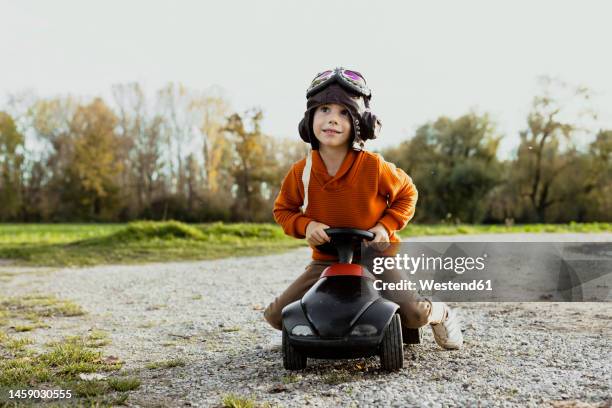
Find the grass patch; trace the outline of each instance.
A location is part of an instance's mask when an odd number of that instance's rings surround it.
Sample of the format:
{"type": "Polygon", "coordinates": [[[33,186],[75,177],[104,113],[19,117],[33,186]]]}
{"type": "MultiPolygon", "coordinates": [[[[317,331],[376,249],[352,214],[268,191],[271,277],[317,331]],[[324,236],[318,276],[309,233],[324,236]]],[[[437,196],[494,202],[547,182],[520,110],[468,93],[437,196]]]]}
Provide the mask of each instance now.
{"type": "Polygon", "coordinates": [[[116,405],[126,405],[127,400],[129,396],[130,395],[126,393],[118,395],[114,400],[113,400],[111,405],[113,406],[116,405]]]}
{"type": "Polygon", "coordinates": [[[17,274],[16,272],[2,271],[0,271],[0,282],[8,282],[12,280],[17,274]]]}
{"type": "Polygon", "coordinates": [[[110,388],[116,391],[124,392],[134,390],[140,387],[141,383],[140,379],[133,377],[116,377],[108,379],[108,384],[110,388]]]}
{"type": "Polygon", "coordinates": [[[86,343],[88,347],[93,348],[99,348],[110,344],[110,340],[107,333],[103,331],[99,330],[92,330],[89,334],[86,339],[86,343]]]}
{"type": "Polygon", "coordinates": [[[92,373],[102,371],[114,371],[121,368],[123,363],[103,358],[101,352],[88,348],[86,342],[70,338],[63,341],[50,344],[50,350],[41,354],[25,353],[25,346],[32,343],[23,339],[12,339],[5,335],[0,347],[8,354],[7,358],[0,360],[0,385],[6,386],[21,387],[35,386],[36,384],[50,382],[59,383],[78,380],[81,373],[92,373]]]}
{"type": "Polygon", "coordinates": [[[90,381],[81,381],[72,385],[73,390],[77,396],[84,397],[92,397],[102,395],[108,392],[110,388],[107,382],[98,380],[94,380],[90,381]]]}
{"type": "Polygon", "coordinates": [[[177,367],[182,367],[186,365],[186,363],[183,359],[177,358],[178,359],[174,359],[161,361],[149,363],[146,366],[147,369],[167,369],[177,367]]]}
{"type": "Polygon", "coordinates": [[[0,386],[16,389],[23,388],[28,388],[37,384],[49,382],[53,376],[51,368],[35,359],[28,357],[15,357],[17,358],[7,359],[0,361],[0,386]]]}
{"type": "Polygon", "coordinates": [[[240,331],[240,328],[238,327],[228,327],[226,328],[222,328],[221,331],[225,333],[231,332],[235,332],[240,331]]]}
{"type": "Polygon", "coordinates": [[[400,233],[402,237],[438,235],[465,235],[476,234],[499,233],[589,233],[612,232],[612,223],[579,223],[571,222],[568,224],[520,224],[508,226],[504,225],[471,225],[467,224],[449,225],[434,225],[410,224],[400,233]]]}
{"type": "Polygon", "coordinates": [[[32,340],[28,338],[14,338],[10,337],[3,333],[0,337],[0,348],[2,348],[9,352],[14,354],[25,351],[27,345],[33,344],[32,340]]]}
{"type": "MultiPolygon", "coordinates": [[[[129,395],[124,393],[140,386],[140,380],[133,378],[114,378],[104,379],[104,375],[96,375],[101,372],[111,372],[119,370],[123,364],[118,358],[104,355],[97,349],[110,341],[106,332],[99,330],[92,330],[87,335],[66,337],[62,340],[46,344],[47,348],[41,352],[29,347],[33,342],[28,338],[7,333],[8,328],[0,328],[0,406],[8,406],[12,401],[7,399],[9,395],[3,390],[30,389],[58,389],[69,390],[79,399],[69,402],[81,406],[110,406],[124,403],[129,395]],[[89,379],[81,375],[97,373],[89,379]]],[[[54,316],[71,316],[84,313],[76,304],[49,296],[39,295],[31,295],[4,299],[0,304],[2,313],[13,319],[39,321],[31,329],[44,326],[42,319],[54,316]]],[[[15,332],[26,331],[18,326],[11,327],[15,332]]],[[[23,401],[30,403],[40,402],[37,400],[23,401]]]]}
{"type": "Polygon", "coordinates": [[[349,382],[355,381],[356,377],[353,373],[345,371],[340,371],[334,370],[323,375],[323,382],[330,385],[334,385],[349,382]]]}
{"type": "Polygon", "coordinates": [[[133,222],[129,224],[124,228],[112,234],[106,238],[107,240],[124,242],[139,241],[154,239],[174,239],[205,240],[206,237],[201,230],[193,226],[183,223],[175,221],[161,222],[142,221],[138,222],[133,222]]]}
{"type": "Polygon", "coordinates": [[[284,384],[288,384],[295,383],[299,382],[302,378],[302,376],[301,375],[291,374],[287,374],[289,375],[285,375],[281,378],[281,382],[284,384]]]}
{"type": "Polygon", "coordinates": [[[9,318],[19,318],[29,320],[34,323],[39,323],[42,318],[54,317],[61,316],[65,317],[78,316],[85,314],[84,310],[78,305],[70,301],[59,299],[52,295],[34,294],[30,295],[0,299],[0,313],[9,318]]]}
{"type": "MultiPolygon", "coordinates": [[[[130,264],[146,262],[164,262],[176,260],[202,260],[228,257],[261,255],[279,252],[306,245],[305,241],[286,236],[278,225],[270,224],[239,223],[233,224],[216,223],[202,224],[187,224],[175,221],[161,222],[140,221],[127,224],[1,224],[0,229],[0,258],[9,259],[20,265],[73,266],[105,264],[114,263],[130,264]]],[[[431,225],[411,224],[401,233],[402,237],[437,235],[478,234],[487,233],[519,233],[562,232],[567,233],[612,232],[612,223],[572,223],[566,224],[535,224],[507,226],[503,225],[431,225]]]]}
{"type": "Polygon", "coordinates": [[[253,399],[244,397],[238,396],[234,394],[229,394],[223,397],[222,402],[224,408],[255,408],[255,402],[253,399]]]}
{"type": "MultiPolygon", "coordinates": [[[[43,224],[39,223],[31,224],[24,224],[20,223],[16,224],[5,223],[0,226],[0,247],[7,245],[57,244],[68,243],[109,235],[125,227],[125,224],[43,224]]],[[[0,258],[11,258],[4,256],[0,256],[0,258]]]]}
{"type": "Polygon", "coordinates": [[[153,305],[147,306],[145,310],[148,311],[154,311],[162,309],[167,307],[167,304],[155,304],[153,305]]]}
{"type": "Polygon", "coordinates": [[[38,325],[17,325],[12,327],[15,332],[28,332],[33,330],[39,327],[38,325]]]}
{"type": "Polygon", "coordinates": [[[72,378],[77,376],[82,373],[93,373],[101,371],[114,371],[120,369],[123,364],[118,359],[114,358],[103,357],[101,352],[91,347],[89,338],[85,337],[72,336],[62,341],[48,344],[50,351],[39,356],[40,361],[53,368],[57,374],[72,378]]]}
{"type": "Polygon", "coordinates": [[[192,260],[215,259],[233,256],[248,256],[275,253],[305,245],[304,240],[297,240],[285,235],[280,227],[270,224],[228,224],[218,223],[189,225],[171,220],[170,222],[136,222],[125,225],[101,226],[97,224],[75,226],[66,233],[67,225],[35,225],[25,224],[19,225],[23,231],[12,240],[5,230],[16,231],[15,225],[0,226],[0,258],[13,259],[17,264],[28,265],[77,266],[116,263],[130,264],[146,262],[165,262],[175,260],[192,260]]]}
{"type": "MultiPolygon", "coordinates": [[[[26,339],[15,340],[3,333],[0,337],[0,351],[3,356],[0,360],[0,389],[17,389],[50,388],[72,390],[74,396],[83,398],[87,404],[119,404],[127,400],[127,395],[120,395],[115,400],[98,399],[92,398],[115,392],[125,392],[140,387],[140,380],[133,378],[111,378],[107,380],[82,380],[79,374],[118,371],[123,364],[114,357],[104,357],[101,352],[89,347],[90,338],[69,337],[61,341],[49,344],[50,351],[38,354],[24,349],[27,344],[32,344],[26,339]]],[[[5,402],[3,394],[0,398],[0,406],[5,402]]]]}
{"type": "MultiPolygon", "coordinates": [[[[88,335],[82,336],[69,336],[65,338],[63,342],[66,344],[81,344],[88,348],[98,348],[104,345],[109,344],[109,341],[107,333],[99,330],[92,330],[88,335]],[[99,342],[104,342],[104,344],[100,345],[99,342]]],[[[60,343],[52,342],[47,344],[48,347],[52,347],[60,343]]]]}

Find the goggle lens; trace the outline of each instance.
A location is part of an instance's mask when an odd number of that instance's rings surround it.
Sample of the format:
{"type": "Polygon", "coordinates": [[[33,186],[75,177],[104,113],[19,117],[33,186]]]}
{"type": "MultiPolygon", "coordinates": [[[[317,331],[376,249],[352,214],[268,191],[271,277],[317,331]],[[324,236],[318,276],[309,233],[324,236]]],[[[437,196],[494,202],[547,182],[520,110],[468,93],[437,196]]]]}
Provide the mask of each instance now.
{"type": "Polygon", "coordinates": [[[323,82],[332,76],[333,72],[334,71],[329,70],[321,73],[317,75],[314,79],[311,84],[311,87],[318,85],[318,84],[323,82]]]}
{"type": "Polygon", "coordinates": [[[357,72],[349,70],[345,70],[341,73],[348,79],[360,84],[365,85],[365,80],[361,74],[357,72]]]}

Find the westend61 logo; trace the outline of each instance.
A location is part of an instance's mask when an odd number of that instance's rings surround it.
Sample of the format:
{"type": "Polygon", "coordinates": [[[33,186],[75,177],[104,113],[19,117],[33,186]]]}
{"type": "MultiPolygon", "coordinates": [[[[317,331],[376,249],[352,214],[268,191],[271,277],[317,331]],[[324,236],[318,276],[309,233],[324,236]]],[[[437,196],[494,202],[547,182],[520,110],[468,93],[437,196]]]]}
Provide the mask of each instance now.
{"type": "Polygon", "coordinates": [[[418,257],[414,257],[407,254],[398,254],[394,257],[375,257],[373,260],[372,272],[378,275],[383,273],[386,270],[400,270],[409,272],[410,274],[414,274],[418,271],[452,271],[458,274],[475,270],[480,271],[485,269],[484,261],[487,256],[486,254],[480,257],[445,257],[437,256],[429,257],[422,254],[418,257]]]}
{"type": "Polygon", "coordinates": [[[373,276],[375,289],[386,291],[391,296],[402,291],[417,290],[424,296],[429,296],[441,301],[498,301],[502,302],[581,301],[612,301],[612,242],[482,242],[438,241],[432,242],[414,241],[410,242],[387,243],[383,245],[370,244],[361,248],[360,261],[373,276]]]}

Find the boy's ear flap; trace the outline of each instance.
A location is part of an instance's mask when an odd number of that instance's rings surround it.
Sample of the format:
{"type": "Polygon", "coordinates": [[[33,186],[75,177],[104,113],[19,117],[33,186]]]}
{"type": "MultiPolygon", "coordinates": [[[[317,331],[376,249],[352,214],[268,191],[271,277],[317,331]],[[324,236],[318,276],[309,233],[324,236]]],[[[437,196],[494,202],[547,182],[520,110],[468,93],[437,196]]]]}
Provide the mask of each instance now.
{"type": "Polygon", "coordinates": [[[304,142],[311,144],[312,149],[317,150],[319,147],[319,143],[312,131],[312,118],[311,118],[313,110],[309,110],[305,112],[304,116],[300,122],[298,126],[298,130],[301,138],[304,142]]]}
{"type": "Polygon", "coordinates": [[[376,115],[372,113],[370,109],[366,109],[361,116],[364,125],[362,128],[362,139],[366,140],[371,139],[376,139],[379,135],[381,130],[382,124],[380,120],[376,115]]]}
{"type": "Polygon", "coordinates": [[[308,122],[309,124],[308,116],[308,112],[306,112],[304,116],[300,122],[299,121],[298,130],[301,138],[304,142],[309,143],[310,143],[310,138],[308,128],[308,122]]]}

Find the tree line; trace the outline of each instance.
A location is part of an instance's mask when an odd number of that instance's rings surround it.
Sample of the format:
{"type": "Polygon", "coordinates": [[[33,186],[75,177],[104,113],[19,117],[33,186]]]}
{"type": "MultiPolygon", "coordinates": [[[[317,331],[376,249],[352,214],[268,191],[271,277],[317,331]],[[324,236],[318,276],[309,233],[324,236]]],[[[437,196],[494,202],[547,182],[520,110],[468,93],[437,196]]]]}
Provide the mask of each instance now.
{"type": "Polygon", "coordinates": [[[515,157],[509,160],[498,160],[497,153],[502,138],[488,116],[470,113],[456,119],[441,117],[420,127],[412,138],[386,151],[385,158],[396,163],[412,176],[419,191],[419,206],[414,220],[424,222],[511,223],[547,222],[552,223],[606,221],[612,220],[612,130],[600,129],[595,131],[597,115],[588,102],[593,92],[583,87],[573,87],[558,80],[542,76],[540,94],[534,97],[524,130],[520,132],[520,142],[515,157]]]}
{"type": "Polygon", "coordinates": [[[126,221],[136,219],[175,219],[192,222],[222,221],[270,221],[271,209],[284,175],[292,163],[305,155],[306,147],[303,143],[278,140],[262,133],[260,126],[263,115],[257,108],[241,114],[231,112],[227,99],[213,93],[196,92],[176,84],[169,84],[149,98],[138,83],[113,86],[112,105],[99,98],[83,103],[71,96],[51,98],[15,97],[8,102],[10,110],[0,113],[0,220],[34,222],[83,221],[126,221]]]}
{"type": "MultiPolygon", "coordinates": [[[[138,83],[114,85],[110,102],[98,97],[84,102],[72,96],[41,98],[28,94],[10,97],[0,113],[0,222],[126,221],[137,219],[176,219],[190,222],[225,221],[271,221],[273,204],[283,178],[292,163],[304,157],[309,147],[298,139],[275,139],[261,131],[262,111],[257,109],[235,113],[225,98],[214,91],[198,92],[171,83],[148,97],[138,83]]],[[[582,127],[580,117],[594,117],[590,111],[573,113],[571,106],[586,107],[590,93],[584,89],[572,89],[568,100],[553,97],[550,89],[568,86],[545,78],[541,94],[535,97],[515,157],[509,160],[499,160],[498,149],[502,137],[488,115],[472,112],[455,119],[443,116],[418,128],[414,135],[399,145],[385,150],[381,154],[411,175],[419,191],[419,200],[415,220],[423,222],[466,222],[470,223],[525,222],[609,221],[612,208],[611,130],[600,129],[594,134],[582,127]],[[586,137],[591,141],[586,146],[578,143],[586,137]]]]}

